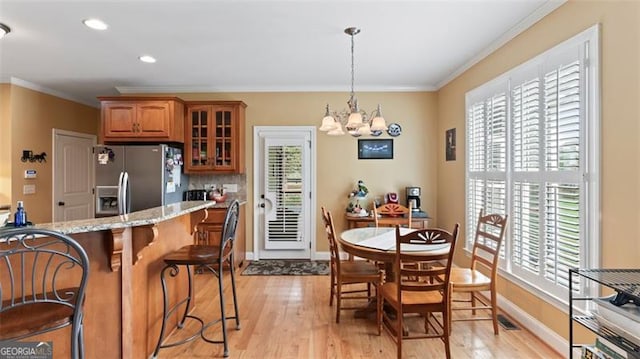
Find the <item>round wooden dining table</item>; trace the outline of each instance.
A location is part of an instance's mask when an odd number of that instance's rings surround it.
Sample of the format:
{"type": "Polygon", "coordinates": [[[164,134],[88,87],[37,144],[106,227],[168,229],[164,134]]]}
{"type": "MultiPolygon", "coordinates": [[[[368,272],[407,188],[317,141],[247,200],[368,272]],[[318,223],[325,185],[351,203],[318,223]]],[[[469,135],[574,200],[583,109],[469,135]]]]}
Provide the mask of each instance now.
{"type": "MultiPolygon", "coordinates": [[[[354,228],[342,232],[338,241],[343,251],[354,256],[389,264],[393,262],[396,254],[395,248],[396,240],[395,227],[365,227],[363,228],[354,228]]],[[[400,250],[404,253],[417,252],[424,252],[424,246],[420,245],[403,244],[400,250]]],[[[449,251],[450,247],[447,243],[443,245],[432,245],[429,253],[441,252],[445,253],[449,251]]],[[[415,229],[400,227],[400,234],[403,235],[415,231],[415,229]]]]}

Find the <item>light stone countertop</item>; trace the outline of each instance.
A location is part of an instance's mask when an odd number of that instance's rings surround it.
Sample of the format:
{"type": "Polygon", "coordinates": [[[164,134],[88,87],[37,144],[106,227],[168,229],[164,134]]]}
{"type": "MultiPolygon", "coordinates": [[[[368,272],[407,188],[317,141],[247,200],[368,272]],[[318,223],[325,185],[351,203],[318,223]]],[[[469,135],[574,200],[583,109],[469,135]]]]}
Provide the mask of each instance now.
{"type": "Polygon", "coordinates": [[[229,204],[223,203],[217,204],[213,201],[184,201],[181,202],[130,213],[125,215],[60,222],[37,224],[33,226],[33,228],[54,230],[66,234],[90,232],[154,224],[206,208],[227,208],[229,204]]]}

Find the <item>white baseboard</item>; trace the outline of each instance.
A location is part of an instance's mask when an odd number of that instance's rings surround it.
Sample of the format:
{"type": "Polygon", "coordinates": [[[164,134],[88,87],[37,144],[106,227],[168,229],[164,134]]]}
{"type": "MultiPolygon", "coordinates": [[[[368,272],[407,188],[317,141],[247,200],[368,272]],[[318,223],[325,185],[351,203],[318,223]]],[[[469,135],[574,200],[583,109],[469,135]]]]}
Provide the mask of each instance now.
{"type": "MultiPolygon", "coordinates": [[[[316,252],[315,257],[316,260],[330,260],[330,256],[329,252],[316,252]]],[[[252,252],[246,252],[245,255],[245,259],[248,260],[254,260],[254,253],[252,252]]],[[[343,253],[340,254],[344,255],[344,259],[346,259],[347,255],[343,253]]]]}
{"type": "MultiPolygon", "coordinates": [[[[567,358],[569,355],[568,351],[569,343],[561,336],[549,328],[532,316],[508,300],[500,295],[498,295],[498,306],[501,310],[520,324],[560,354],[567,358]]],[[[488,296],[488,292],[485,294],[488,296]]]]}

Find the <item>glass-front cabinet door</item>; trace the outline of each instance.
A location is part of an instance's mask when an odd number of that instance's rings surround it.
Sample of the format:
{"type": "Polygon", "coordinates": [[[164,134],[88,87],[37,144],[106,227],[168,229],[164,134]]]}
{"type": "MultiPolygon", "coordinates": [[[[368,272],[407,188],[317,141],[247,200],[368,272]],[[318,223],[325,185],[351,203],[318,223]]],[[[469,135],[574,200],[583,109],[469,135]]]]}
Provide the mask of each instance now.
{"type": "Polygon", "coordinates": [[[190,152],[186,154],[188,158],[187,165],[194,169],[213,170],[213,157],[210,151],[210,141],[212,128],[211,123],[211,118],[212,106],[195,106],[188,109],[188,129],[190,136],[190,152]]]}
{"type": "Polygon", "coordinates": [[[233,162],[234,153],[233,148],[234,138],[233,113],[233,108],[229,107],[219,107],[214,107],[215,125],[215,168],[222,170],[226,170],[233,169],[234,160],[233,162]]]}
{"type": "Polygon", "coordinates": [[[185,145],[186,157],[185,173],[244,173],[244,109],[246,105],[239,101],[227,101],[225,102],[209,102],[187,103],[186,140],[185,145]]]}

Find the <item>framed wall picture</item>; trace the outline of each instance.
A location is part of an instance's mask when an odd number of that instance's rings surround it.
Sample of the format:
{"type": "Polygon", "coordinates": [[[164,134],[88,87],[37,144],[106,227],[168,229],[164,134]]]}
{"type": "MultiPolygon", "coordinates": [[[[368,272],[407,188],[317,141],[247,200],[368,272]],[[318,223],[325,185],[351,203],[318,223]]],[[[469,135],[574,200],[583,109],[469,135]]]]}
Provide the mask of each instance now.
{"type": "Polygon", "coordinates": [[[358,139],[358,159],[393,159],[393,139],[358,139]]]}
{"type": "Polygon", "coordinates": [[[446,131],[446,161],[455,161],[456,159],[456,130],[457,129],[453,128],[446,131]]]}

